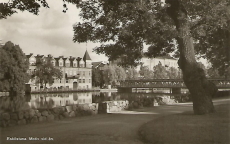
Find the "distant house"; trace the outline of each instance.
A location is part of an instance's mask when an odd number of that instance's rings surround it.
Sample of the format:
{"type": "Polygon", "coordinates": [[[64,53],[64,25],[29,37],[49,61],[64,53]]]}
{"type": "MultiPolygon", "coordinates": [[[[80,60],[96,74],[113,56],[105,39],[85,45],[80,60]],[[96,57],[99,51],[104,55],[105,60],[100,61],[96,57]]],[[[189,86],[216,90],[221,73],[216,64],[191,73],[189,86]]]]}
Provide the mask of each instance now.
{"type": "MultiPolygon", "coordinates": [[[[30,64],[29,68],[28,73],[32,75],[36,70],[36,63],[38,59],[39,58],[43,58],[46,60],[47,58],[51,58],[51,61],[55,67],[60,69],[63,73],[63,77],[60,81],[59,79],[54,80],[54,82],[52,86],[46,86],[49,88],[61,88],[80,89],[88,89],[92,88],[92,61],[87,51],[86,51],[83,57],[84,58],[76,57],[71,57],[73,56],[67,57],[62,56],[56,57],[51,56],[53,55],[48,55],[47,57],[43,55],[38,55],[34,56],[32,53],[28,55],[26,55],[30,64]]],[[[34,79],[31,79],[29,82],[30,85],[32,90],[37,90],[43,87],[36,83],[34,79]]]]}
{"type": "MultiPolygon", "coordinates": [[[[139,64],[136,68],[137,71],[141,71],[140,70],[141,65],[143,66],[146,66],[150,69],[148,70],[153,70],[153,67],[159,64],[160,62],[163,66],[167,67],[171,67],[178,68],[177,60],[178,62],[178,60],[168,55],[156,57],[154,58],[149,58],[144,55],[139,62],[142,64],[140,65],[139,64]]],[[[116,59],[118,60],[114,60],[109,63],[112,65],[116,65],[121,62],[121,59],[116,59]]]]}
{"type": "MultiPolygon", "coordinates": [[[[163,66],[167,67],[171,67],[178,68],[177,59],[175,59],[168,55],[164,56],[162,56],[153,58],[143,57],[141,60],[142,66],[146,66],[150,69],[148,70],[153,70],[153,67],[159,64],[160,62],[163,66]]],[[[139,66],[141,65],[137,66],[137,71],[139,71],[141,66],[139,66]]]]}

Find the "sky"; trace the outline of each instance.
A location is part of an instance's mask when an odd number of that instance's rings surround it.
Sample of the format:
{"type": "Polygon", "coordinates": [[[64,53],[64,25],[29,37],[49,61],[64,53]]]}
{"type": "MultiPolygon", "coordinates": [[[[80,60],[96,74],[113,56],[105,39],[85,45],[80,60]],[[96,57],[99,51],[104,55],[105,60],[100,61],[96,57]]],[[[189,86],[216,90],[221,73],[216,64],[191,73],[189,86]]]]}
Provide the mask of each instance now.
{"type": "MultiPolygon", "coordinates": [[[[80,10],[76,8],[76,6],[71,4],[67,4],[68,8],[67,12],[65,13],[62,12],[63,8],[63,0],[47,0],[50,8],[40,8],[39,15],[35,15],[26,11],[23,12],[19,11],[6,19],[0,19],[0,39],[4,43],[10,41],[20,46],[24,53],[28,54],[32,53],[36,55],[38,54],[45,55],[51,54],[55,57],[61,56],[70,57],[68,56],[79,57],[83,57],[86,50],[88,51],[91,58],[93,62],[100,61],[106,61],[109,59],[104,55],[99,55],[93,52],[93,48],[101,45],[98,43],[94,43],[90,42],[86,43],[75,43],[72,41],[73,37],[73,25],[76,23],[81,22],[79,15],[80,10]]],[[[206,61],[202,59],[201,61],[206,65],[206,61]]],[[[2,2],[9,0],[0,0],[2,2]]]]}
{"type": "MultiPolygon", "coordinates": [[[[50,8],[40,8],[39,15],[35,15],[26,11],[23,12],[19,11],[6,19],[0,19],[0,39],[4,43],[10,41],[20,46],[24,53],[28,54],[32,53],[36,55],[38,54],[45,55],[51,54],[55,57],[62,56],[68,57],[70,56],[79,57],[83,57],[86,50],[88,51],[92,61],[106,61],[109,59],[103,55],[99,55],[94,52],[92,52],[93,48],[101,45],[98,43],[94,43],[90,42],[86,43],[75,43],[72,41],[73,37],[73,24],[77,22],[81,22],[79,15],[80,10],[75,6],[71,4],[67,4],[69,10],[65,13],[62,12],[63,8],[63,0],[46,0],[50,8]]],[[[5,0],[0,0],[1,2],[5,0]]]]}

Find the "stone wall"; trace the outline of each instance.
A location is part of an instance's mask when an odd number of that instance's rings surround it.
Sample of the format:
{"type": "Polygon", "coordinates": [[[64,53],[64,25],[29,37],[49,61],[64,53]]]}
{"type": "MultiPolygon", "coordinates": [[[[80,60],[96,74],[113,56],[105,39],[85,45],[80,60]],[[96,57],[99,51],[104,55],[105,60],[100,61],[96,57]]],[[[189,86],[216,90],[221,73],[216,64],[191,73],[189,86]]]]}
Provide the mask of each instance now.
{"type": "Polygon", "coordinates": [[[43,122],[48,121],[60,120],[66,118],[84,116],[88,115],[97,114],[98,112],[98,104],[94,103],[90,104],[83,104],[67,106],[53,108],[51,109],[37,109],[39,110],[31,109],[22,111],[14,112],[5,112],[1,113],[0,120],[1,127],[5,127],[19,125],[23,125],[31,123],[43,122]]]}
{"type": "Polygon", "coordinates": [[[119,100],[117,101],[106,101],[99,104],[98,113],[106,113],[117,112],[125,110],[127,110],[129,106],[129,102],[126,100],[119,100]]]}
{"type": "Polygon", "coordinates": [[[15,112],[1,112],[0,117],[0,121],[1,127],[5,127],[19,125],[23,125],[33,123],[44,122],[48,121],[61,120],[65,118],[77,117],[82,116],[92,115],[100,113],[105,113],[116,112],[128,109],[129,103],[128,101],[106,101],[102,103],[80,104],[76,104],[67,106],[51,108],[52,109],[33,109],[23,110],[15,112]]]}

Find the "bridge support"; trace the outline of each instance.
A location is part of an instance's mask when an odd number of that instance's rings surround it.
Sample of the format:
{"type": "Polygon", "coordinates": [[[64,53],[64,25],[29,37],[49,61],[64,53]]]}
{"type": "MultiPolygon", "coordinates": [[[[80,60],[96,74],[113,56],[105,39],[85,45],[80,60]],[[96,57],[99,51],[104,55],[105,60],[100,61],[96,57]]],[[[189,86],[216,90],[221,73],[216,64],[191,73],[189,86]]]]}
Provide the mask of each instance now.
{"type": "Polygon", "coordinates": [[[173,94],[181,94],[181,88],[171,88],[170,92],[173,94]]]}
{"type": "Polygon", "coordinates": [[[125,87],[127,88],[121,87],[119,87],[118,90],[118,92],[128,93],[132,93],[132,88],[129,88],[125,87]]]}

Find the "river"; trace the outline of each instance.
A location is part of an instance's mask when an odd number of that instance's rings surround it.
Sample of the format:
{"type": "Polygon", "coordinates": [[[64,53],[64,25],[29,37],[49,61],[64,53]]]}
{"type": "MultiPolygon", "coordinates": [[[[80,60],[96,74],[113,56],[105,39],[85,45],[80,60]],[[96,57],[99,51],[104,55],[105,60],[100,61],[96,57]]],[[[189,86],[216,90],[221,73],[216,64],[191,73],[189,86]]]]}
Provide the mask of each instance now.
{"type": "Polygon", "coordinates": [[[152,104],[158,105],[169,104],[185,102],[189,100],[188,95],[185,90],[182,94],[177,95],[169,94],[168,90],[162,90],[153,92],[148,90],[140,90],[130,93],[107,92],[88,92],[66,93],[52,93],[54,94],[48,93],[35,94],[27,95],[26,98],[28,103],[31,108],[40,109],[45,108],[43,109],[69,105],[78,104],[83,104],[100,103],[106,101],[128,100],[130,104],[131,103],[136,103],[136,105],[144,106],[145,107],[154,105],[152,104]]]}

